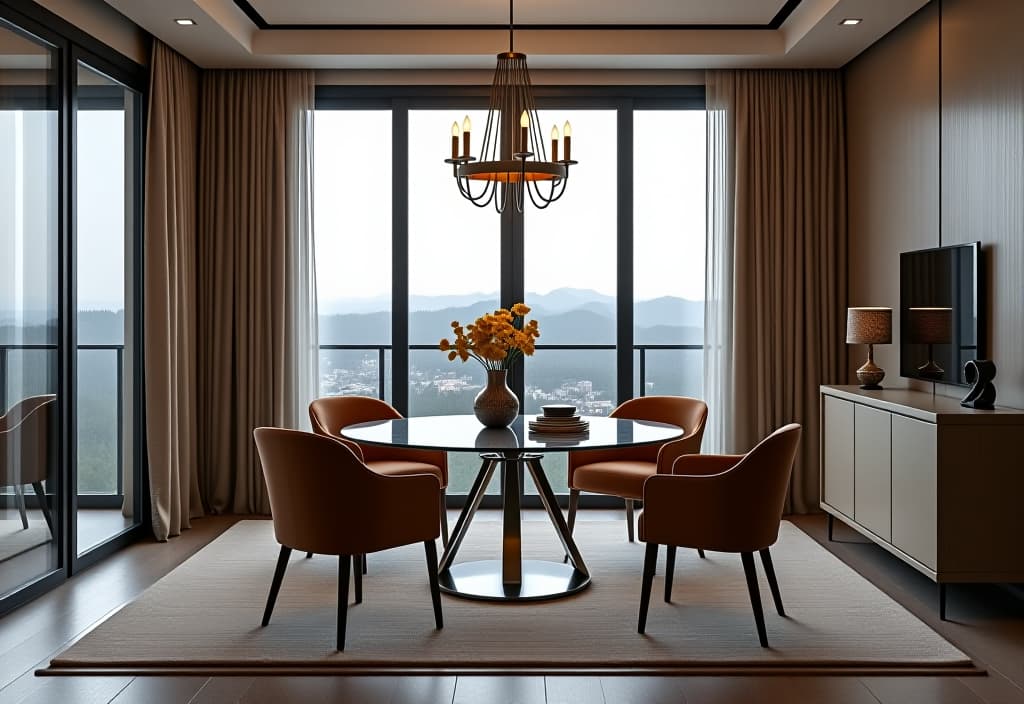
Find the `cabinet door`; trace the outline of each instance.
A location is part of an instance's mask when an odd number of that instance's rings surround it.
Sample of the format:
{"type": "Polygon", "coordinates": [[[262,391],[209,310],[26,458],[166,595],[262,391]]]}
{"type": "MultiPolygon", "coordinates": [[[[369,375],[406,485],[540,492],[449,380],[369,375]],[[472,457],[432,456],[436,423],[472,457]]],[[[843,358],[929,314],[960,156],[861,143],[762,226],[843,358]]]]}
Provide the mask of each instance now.
{"type": "Polygon", "coordinates": [[[854,518],[854,403],[826,395],[823,399],[823,422],[822,453],[823,463],[821,492],[823,501],[851,518],[854,518]]]}
{"type": "Polygon", "coordinates": [[[892,544],[931,569],[936,570],[937,518],[937,493],[936,470],[937,444],[936,425],[894,414],[892,421],[892,544]]]}
{"type": "Polygon", "coordinates": [[[891,416],[889,412],[856,404],[855,415],[855,448],[854,452],[855,480],[854,486],[855,498],[855,520],[885,540],[891,540],[892,489],[891,484],[891,416]]]}

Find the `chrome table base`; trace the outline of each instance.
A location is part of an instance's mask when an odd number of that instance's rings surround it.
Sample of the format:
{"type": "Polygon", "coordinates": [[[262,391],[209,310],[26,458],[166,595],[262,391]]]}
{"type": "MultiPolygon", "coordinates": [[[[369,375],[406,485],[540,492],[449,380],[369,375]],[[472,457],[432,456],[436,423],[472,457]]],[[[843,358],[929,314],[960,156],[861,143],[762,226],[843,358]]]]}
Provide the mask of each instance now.
{"type": "Polygon", "coordinates": [[[439,564],[439,580],[441,591],[470,599],[505,601],[543,600],[561,597],[580,591],[590,583],[590,574],[571,535],[540,462],[542,455],[534,453],[487,453],[481,455],[483,462],[439,564]],[[478,509],[495,470],[502,464],[503,530],[502,559],[452,564],[478,509]],[[570,560],[570,564],[522,559],[521,522],[521,502],[524,468],[530,473],[542,503],[570,560]]]}

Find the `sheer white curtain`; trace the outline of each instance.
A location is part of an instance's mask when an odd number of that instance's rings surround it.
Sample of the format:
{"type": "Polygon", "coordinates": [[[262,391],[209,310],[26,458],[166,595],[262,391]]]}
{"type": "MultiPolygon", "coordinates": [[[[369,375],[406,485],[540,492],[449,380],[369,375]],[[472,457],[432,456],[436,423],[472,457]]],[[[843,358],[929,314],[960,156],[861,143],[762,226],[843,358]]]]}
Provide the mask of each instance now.
{"type": "Polygon", "coordinates": [[[708,73],[706,81],[707,147],[707,227],[705,291],[705,318],[704,393],[709,409],[703,444],[704,451],[710,453],[732,452],[736,444],[731,420],[728,411],[735,403],[733,380],[733,323],[734,311],[733,294],[735,207],[735,113],[731,106],[734,83],[732,73],[708,73]]]}
{"type": "Polygon", "coordinates": [[[287,254],[291,285],[285,289],[287,326],[285,358],[286,385],[283,399],[288,406],[281,416],[292,421],[288,427],[311,431],[308,410],[309,403],[319,395],[318,364],[318,317],[313,220],[313,163],[314,83],[301,74],[303,79],[290,81],[287,85],[287,141],[286,145],[287,173],[286,184],[290,194],[287,200],[289,231],[287,254]]]}

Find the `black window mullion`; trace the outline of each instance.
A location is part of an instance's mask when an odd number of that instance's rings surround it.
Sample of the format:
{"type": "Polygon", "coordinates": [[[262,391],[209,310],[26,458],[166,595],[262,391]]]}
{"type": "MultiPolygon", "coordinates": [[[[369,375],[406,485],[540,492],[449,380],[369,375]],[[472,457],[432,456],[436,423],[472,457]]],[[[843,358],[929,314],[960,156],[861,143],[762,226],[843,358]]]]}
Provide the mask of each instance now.
{"type": "Polygon", "coordinates": [[[616,300],[617,316],[616,329],[617,403],[621,404],[633,396],[634,299],[633,215],[633,177],[634,173],[633,158],[633,99],[620,100],[617,117],[617,283],[616,300]]]}
{"type": "Polygon", "coordinates": [[[405,99],[395,99],[392,104],[392,335],[392,404],[402,415],[408,415],[409,407],[408,381],[409,375],[409,224],[408,201],[409,174],[408,123],[409,101],[405,99]]]}

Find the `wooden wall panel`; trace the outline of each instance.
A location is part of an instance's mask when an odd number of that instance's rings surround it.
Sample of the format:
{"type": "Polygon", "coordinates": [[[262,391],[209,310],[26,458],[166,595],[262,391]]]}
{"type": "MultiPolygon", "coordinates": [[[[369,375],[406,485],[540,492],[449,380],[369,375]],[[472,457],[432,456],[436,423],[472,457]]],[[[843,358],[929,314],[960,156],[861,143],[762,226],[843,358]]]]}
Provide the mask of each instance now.
{"type": "MultiPolygon", "coordinates": [[[[985,339],[989,356],[997,363],[998,404],[1024,409],[1024,41],[1020,40],[1024,17],[1024,0],[935,0],[846,66],[850,219],[849,304],[899,306],[898,253],[909,250],[981,240],[988,267],[985,339]]],[[[876,347],[876,359],[886,370],[888,384],[930,389],[931,385],[898,378],[898,322],[894,319],[893,345],[876,347]]],[[[938,384],[936,392],[961,397],[965,388],[938,384]]],[[[852,351],[850,380],[864,354],[852,351]]]]}
{"type": "MultiPolygon", "coordinates": [[[[845,76],[847,119],[849,242],[849,306],[887,306],[897,310],[899,303],[899,252],[937,246],[939,235],[939,14],[937,4],[931,3],[847,66],[845,76]]],[[[893,315],[893,344],[875,346],[875,360],[887,373],[883,385],[907,385],[899,376],[899,315],[893,315]]],[[[866,346],[854,346],[850,351],[850,383],[855,382],[854,370],[866,360],[866,346]]]]}
{"type": "Polygon", "coordinates": [[[997,364],[998,403],[1024,409],[1024,40],[1024,2],[1020,0],[943,0],[942,15],[942,245],[981,240],[988,266],[986,343],[989,355],[997,364]]]}

